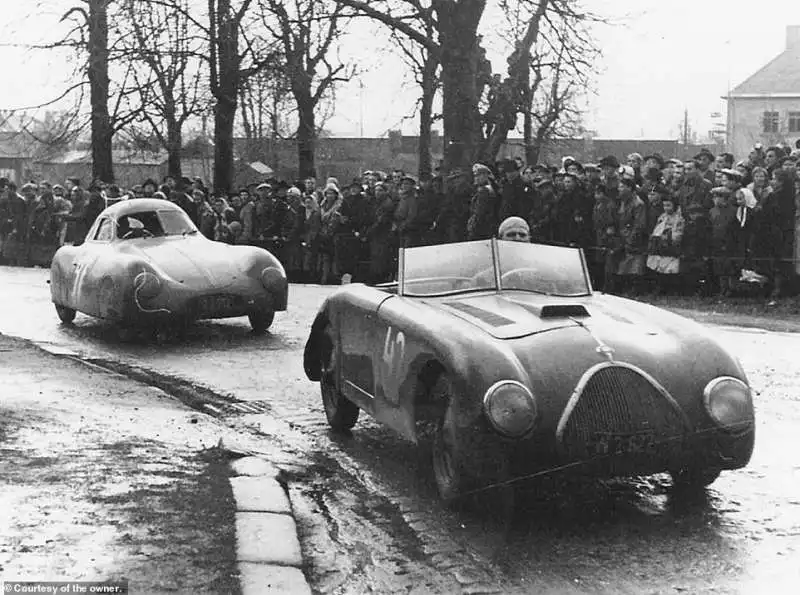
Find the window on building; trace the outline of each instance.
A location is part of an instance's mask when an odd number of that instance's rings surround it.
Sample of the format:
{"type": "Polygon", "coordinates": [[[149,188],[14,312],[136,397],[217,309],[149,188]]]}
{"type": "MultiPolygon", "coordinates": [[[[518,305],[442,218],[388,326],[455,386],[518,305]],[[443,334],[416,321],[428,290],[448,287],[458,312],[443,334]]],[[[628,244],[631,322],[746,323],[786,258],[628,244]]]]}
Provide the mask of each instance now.
{"type": "Polygon", "coordinates": [[[788,128],[790,133],[800,133],[800,112],[789,112],[788,128]]]}
{"type": "Polygon", "coordinates": [[[779,132],[779,112],[775,111],[765,111],[763,115],[763,133],[775,133],[779,132]]]}

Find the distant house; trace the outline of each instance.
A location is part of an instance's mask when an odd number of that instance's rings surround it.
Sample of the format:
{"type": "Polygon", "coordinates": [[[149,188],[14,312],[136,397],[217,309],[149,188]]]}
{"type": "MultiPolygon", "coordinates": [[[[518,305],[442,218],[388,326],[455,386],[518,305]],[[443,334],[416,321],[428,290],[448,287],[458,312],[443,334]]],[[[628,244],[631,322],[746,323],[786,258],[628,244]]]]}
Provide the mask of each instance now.
{"type": "Polygon", "coordinates": [[[757,142],[767,146],[782,142],[793,146],[800,137],[800,26],[793,25],[786,28],[786,49],[765,66],[728,93],[727,128],[728,148],[737,158],[744,158],[757,142]]]}

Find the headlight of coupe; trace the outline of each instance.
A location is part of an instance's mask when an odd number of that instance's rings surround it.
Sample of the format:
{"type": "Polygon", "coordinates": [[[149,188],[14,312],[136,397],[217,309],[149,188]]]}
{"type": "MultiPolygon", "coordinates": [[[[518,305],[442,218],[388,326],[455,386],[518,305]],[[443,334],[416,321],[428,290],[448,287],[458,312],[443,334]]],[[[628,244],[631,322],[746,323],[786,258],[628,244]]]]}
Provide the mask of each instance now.
{"type": "Polygon", "coordinates": [[[709,382],[704,389],[704,404],[707,411],[713,421],[724,429],[731,431],[743,430],[753,424],[753,408],[750,388],[747,384],[737,378],[729,377],[718,377],[709,382]]]}
{"type": "Polygon", "coordinates": [[[484,411],[492,426],[499,432],[510,437],[519,437],[523,436],[532,430],[535,424],[537,416],[536,402],[528,388],[519,382],[510,380],[495,383],[486,393],[484,397],[484,411]]]}

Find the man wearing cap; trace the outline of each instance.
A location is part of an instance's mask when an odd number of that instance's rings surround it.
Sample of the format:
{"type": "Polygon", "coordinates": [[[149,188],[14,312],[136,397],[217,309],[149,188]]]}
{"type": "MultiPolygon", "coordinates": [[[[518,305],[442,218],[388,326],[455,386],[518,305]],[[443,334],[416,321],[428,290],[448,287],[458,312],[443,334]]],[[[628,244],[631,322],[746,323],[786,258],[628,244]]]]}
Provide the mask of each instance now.
{"type": "Polygon", "coordinates": [[[413,224],[416,218],[418,205],[417,196],[417,182],[415,178],[408,174],[402,174],[399,181],[399,185],[397,191],[397,205],[394,213],[393,224],[393,231],[396,235],[398,244],[397,245],[401,247],[409,247],[411,240],[410,233],[413,228],[413,224]]]}
{"type": "Polygon", "coordinates": [[[711,198],[711,191],[712,185],[702,174],[697,167],[695,161],[687,161],[684,166],[684,179],[682,185],[675,194],[686,222],[683,241],[683,256],[681,264],[686,274],[685,278],[688,286],[697,290],[708,290],[710,278],[708,259],[710,226],[709,215],[713,202],[711,198]]]}
{"type": "Polygon", "coordinates": [[[500,240],[530,243],[530,232],[528,223],[521,217],[512,216],[502,221],[498,229],[498,237],[500,240]]]}
{"type": "Polygon", "coordinates": [[[709,181],[713,185],[715,178],[715,174],[714,170],[711,166],[715,161],[715,155],[707,148],[703,148],[694,157],[695,164],[702,177],[709,181]]]}
{"type": "Polygon", "coordinates": [[[498,198],[490,182],[491,171],[488,166],[477,162],[473,167],[473,193],[470,203],[470,213],[467,225],[467,240],[477,240],[490,238],[494,235],[498,222],[498,198]]]}
{"type": "Polygon", "coordinates": [[[470,202],[473,194],[472,177],[468,170],[458,168],[450,171],[444,183],[444,198],[433,227],[438,230],[438,235],[441,241],[448,243],[461,242],[467,239],[467,225],[470,215],[470,202]]]}
{"type": "Polygon", "coordinates": [[[501,161],[501,173],[503,177],[501,189],[500,201],[498,217],[500,221],[512,216],[523,217],[527,217],[531,207],[528,194],[526,193],[525,184],[521,177],[518,163],[514,160],[510,159],[505,159],[501,161]]]}

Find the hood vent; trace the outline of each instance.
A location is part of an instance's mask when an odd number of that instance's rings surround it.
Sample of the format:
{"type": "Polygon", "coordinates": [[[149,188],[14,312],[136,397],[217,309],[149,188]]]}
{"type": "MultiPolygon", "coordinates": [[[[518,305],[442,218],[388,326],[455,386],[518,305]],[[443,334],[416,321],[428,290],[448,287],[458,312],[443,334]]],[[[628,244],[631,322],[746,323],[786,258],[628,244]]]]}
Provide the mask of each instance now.
{"type": "Polygon", "coordinates": [[[589,317],[590,313],[582,304],[553,304],[539,305],[519,302],[515,300],[515,303],[534,313],[542,319],[563,318],[574,318],[589,317]]]}
{"type": "Polygon", "coordinates": [[[514,321],[503,316],[463,302],[455,301],[445,302],[446,305],[454,309],[469,315],[491,326],[498,327],[514,324],[514,321]]]}

